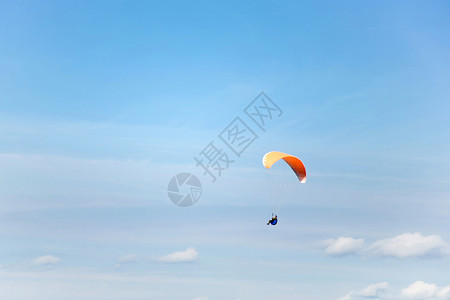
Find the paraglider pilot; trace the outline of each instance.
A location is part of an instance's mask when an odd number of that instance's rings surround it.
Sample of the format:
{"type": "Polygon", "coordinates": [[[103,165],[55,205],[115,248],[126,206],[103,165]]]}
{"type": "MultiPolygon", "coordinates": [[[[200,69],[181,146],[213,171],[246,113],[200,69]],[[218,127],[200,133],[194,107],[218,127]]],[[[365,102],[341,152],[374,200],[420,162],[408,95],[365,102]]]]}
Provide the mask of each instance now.
{"type": "Polygon", "coordinates": [[[272,219],[268,221],[267,225],[276,225],[278,221],[277,219],[277,215],[274,216],[272,213],[272,219]]]}

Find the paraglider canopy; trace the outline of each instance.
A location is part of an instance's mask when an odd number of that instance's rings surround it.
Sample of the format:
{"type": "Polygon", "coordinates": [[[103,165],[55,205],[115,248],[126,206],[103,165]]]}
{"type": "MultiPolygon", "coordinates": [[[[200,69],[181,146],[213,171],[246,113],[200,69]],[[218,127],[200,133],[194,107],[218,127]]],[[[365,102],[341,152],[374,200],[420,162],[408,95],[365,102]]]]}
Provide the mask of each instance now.
{"type": "Polygon", "coordinates": [[[284,153],[276,151],[272,151],[264,155],[262,162],[265,168],[270,169],[275,162],[282,159],[288,164],[297,176],[301,183],[306,183],[306,170],[304,165],[302,161],[298,158],[294,156],[284,153]]]}

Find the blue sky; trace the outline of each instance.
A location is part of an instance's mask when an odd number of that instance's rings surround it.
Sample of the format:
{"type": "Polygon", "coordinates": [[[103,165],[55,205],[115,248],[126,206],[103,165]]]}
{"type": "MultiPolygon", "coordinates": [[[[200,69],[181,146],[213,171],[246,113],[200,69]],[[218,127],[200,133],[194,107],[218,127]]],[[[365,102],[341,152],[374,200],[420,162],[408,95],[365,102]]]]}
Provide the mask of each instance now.
{"type": "Polygon", "coordinates": [[[225,3],[214,1],[1,1],[0,14],[0,297],[11,300],[88,299],[234,300],[273,299],[450,299],[450,188],[450,101],[450,38],[449,3],[445,1],[229,1],[225,3]],[[279,225],[269,228],[265,224],[271,213],[270,191],[277,193],[281,177],[289,174],[281,169],[268,174],[261,164],[262,155],[274,149],[299,156],[306,165],[309,181],[280,196],[279,225]],[[196,205],[182,209],[171,203],[165,190],[173,175],[190,171],[201,180],[204,193],[196,205]],[[212,141],[235,160],[214,183],[195,164],[194,158],[212,141]],[[219,134],[238,116],[259,136],[238,158],[220,139],[219,134]],[[270,121],[263,132],[243,111],[263,90],[284,112],[270,121]]]}

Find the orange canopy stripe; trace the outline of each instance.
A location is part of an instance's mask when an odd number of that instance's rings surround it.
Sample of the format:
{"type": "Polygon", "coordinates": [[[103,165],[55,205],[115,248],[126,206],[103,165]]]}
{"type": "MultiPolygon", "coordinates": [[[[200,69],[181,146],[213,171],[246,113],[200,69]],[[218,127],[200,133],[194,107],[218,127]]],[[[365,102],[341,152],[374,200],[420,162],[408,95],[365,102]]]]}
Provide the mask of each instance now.
{"type": "Polygon", "coordinates": [[[265,168],[270,169],[274,163],[281,159],[283,159],[291,168],[297,176],[301,183],[306,183],[306,169],[302,161],[298,158],[292,155],[276,151],[272,151],[264,155],[263,160],[263,164],[265,168]]]}

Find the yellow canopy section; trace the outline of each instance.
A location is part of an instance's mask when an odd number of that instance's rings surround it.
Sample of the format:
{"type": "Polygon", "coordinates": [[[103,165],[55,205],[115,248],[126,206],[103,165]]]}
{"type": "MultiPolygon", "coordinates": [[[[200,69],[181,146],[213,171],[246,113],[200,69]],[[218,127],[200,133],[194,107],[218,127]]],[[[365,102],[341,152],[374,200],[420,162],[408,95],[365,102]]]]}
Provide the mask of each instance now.
{"type": "Polygon", "coordinates": [[[283,159],[292,169],[297,176],[301,183],[305,183],[306,181],[306,170],[304,165],[302,161],[298,158],[294,156],[285,153],[274,151],[273,151],[264,155],[263,160],[263,164],[265,168],[270,169],[274,163],[281,159],[283,159]]]}

